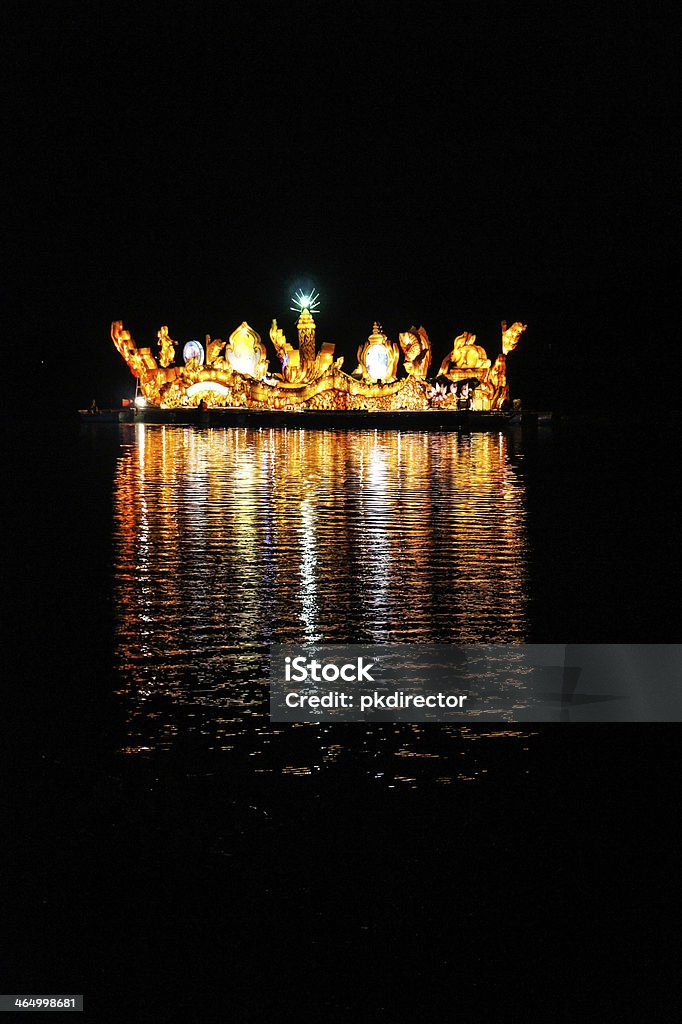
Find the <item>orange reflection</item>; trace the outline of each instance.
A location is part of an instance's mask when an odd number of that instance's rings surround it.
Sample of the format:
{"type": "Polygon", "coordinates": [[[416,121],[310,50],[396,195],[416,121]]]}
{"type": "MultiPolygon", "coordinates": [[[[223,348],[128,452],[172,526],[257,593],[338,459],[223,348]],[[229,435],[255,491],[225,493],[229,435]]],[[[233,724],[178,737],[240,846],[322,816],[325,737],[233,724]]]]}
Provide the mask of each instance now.
{"type": "Polygon", "coordinates": [[[512,461],[512,438],[496,434],[301,431],[280,429],[206,429],[138,426],[122,427],[123,446],[115,481],[118,662],[127,694],[134,697],[131,715],[158,716],[157,744],[165,728],[169,744],[178,730],[171,714],[153,704],[160,693],[184,703],[190,673],[194,706],[229,704],[229,715],[212,725],[223,738],[249,718],[266,732],[267,654],[273,642],[524,642],[527,629],[525,486],[512,461]]]}

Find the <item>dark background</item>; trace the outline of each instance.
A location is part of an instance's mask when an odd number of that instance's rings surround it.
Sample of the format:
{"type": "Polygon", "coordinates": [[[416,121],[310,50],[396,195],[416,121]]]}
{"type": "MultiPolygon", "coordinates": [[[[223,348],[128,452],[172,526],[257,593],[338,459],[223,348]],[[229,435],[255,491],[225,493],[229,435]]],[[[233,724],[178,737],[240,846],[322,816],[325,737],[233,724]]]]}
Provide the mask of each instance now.
{"type": "MultiPolygon", "coordinates": [[[[309,279],[322,293],[318,338],[335,341],[350,363],[376,316],[390,334],[421,321],[440,361],[454,334],[469,328],[493,351],[501,318],[530,325],[510,365],[514,394],[572,409],[669,405],[678,331],[672,218],[675,37],[655,10],[622,3],[612,16],[592,10],[432,4],[245,5],[4,4],[5,262],[2,333],[6,408],[39,414],[32,427],[8,436],[6,474],[13,485],[4,565],[10,606],[0,755],[3,765],[5,991],[84,991],[92,1020],[388,1020],[505,1019],[668,1021],[677,1009],[679,922],[672,890],[678,868],[672,810],[679,806],[679,729],[655,726],[542,731],[517,759],[493,747],[489,782],[445,794],[428,790],[388,797],[348,775],[310,785],[297,778],[263,790],[225,762],[180,748],[167,760],[114,758],[126,723],[112,695],[111,486],[119,445],[118,427],[107,456],[74,426],[45,431],[46,412],[68,412],[96,397],[101,405],[131,394],[133,381],[109,340],[110,321],[121,318],[140,343],[153,342],[161,323],[179,340],[226,335],[245,318],[265,336],[273,315],[293,334],[289,295],[309,279]]],[[[526,462],[531,499],[537,623],[545,641],[672,642],[679,617],[675,547],[677,427],[665,430],[566,434],[565,460],[539,450],[526,462]]]]}
{"type": "Polygon", "coordinates": [[[269,5],[9,4],[4,63],[10,105],[4,138],[10,173],[7,200],[6,352],[23,367],[14,394],[23,405],[40,400],[67,410],[96,396],[101,405],[132,393],[132,380],[109,340],[110,321],[121,318],[140,344],[154,344],[161,323],[181,342],[208,334],[225,338],[245,318],[266,338],[272,316],[295,337],[290,294],[312,282],[322,295],[317,339],[334,341],[349,365],[377,317],[391,336],[415,323],[428,328],[439,364],[457,332],[471,329],[493,354],[499,349],[499,321],[520,319],[530,327],[509,367],[514,392],[531,401],[571,408],[632,401],[634,391],[669,402],[675,397],[667,379],[677,333],[671,215],[673,200],[673,34],[655,10],[625,4],[614,15],[557,7],[503,9],[497,4],[293,4],[274,9],[269,5]]]}

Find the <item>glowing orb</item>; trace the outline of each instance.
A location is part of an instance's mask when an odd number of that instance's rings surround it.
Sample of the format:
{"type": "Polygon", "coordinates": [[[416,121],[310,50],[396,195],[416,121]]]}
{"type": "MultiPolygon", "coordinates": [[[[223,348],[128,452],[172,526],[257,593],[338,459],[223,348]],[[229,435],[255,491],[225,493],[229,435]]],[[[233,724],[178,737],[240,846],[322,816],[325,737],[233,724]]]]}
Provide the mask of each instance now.
{"type": "Polygon", "coordinates": [[[303,292],[300,288],[292,298],[293,305],[291,309],[297,312],[302,312],[307,309],[311,313],[316,312],[319,308],[319,293],[314,290],[307,292],[303,292]]]}
{"type": "Polygon", "coordinates": [[[135,396],[134,402],[135,406],[139,408],[143,408],[147,406],[147,401],[145,397],[141,395],[135,396]]]}
{"type": "Polygon", "coordinates": [[[186,343],[183,349],[183,358],[186,365],[191,359],[196,359],[199,365],[203,365],[205,357],[204,348],[198,340],[191,340],[186,343]]]}
{"type": "Polygon", "coordinates": [[[365,365],[370,376],[378,380],[382,379],[387,375],[389,367],[389,353],[386,347],[382,344],[377,343],[370,346],[367,350],[365,358],[365,365]]]}

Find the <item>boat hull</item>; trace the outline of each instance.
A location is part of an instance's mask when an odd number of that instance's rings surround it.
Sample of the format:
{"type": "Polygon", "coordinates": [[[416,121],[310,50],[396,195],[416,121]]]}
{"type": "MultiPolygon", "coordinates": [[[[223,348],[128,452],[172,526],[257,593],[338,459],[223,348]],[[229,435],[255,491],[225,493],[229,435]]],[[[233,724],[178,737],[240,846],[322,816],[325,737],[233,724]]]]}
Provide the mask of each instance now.
{"type": "Polygon", "coordinates": [[[479,412],[468,410],[394,411],[341,411],[337,410],[311,411],[259,410],[235,408],[217,408],[202,410],[197,408],[179,409],[164,409],[149,407],[135,412],[134,422],[146,424],[187,424],[216,427],[284,427],[309,429],[479,431],[498,431],[506,429],[510,424],[510,415],[500,412],[479,412]]]}

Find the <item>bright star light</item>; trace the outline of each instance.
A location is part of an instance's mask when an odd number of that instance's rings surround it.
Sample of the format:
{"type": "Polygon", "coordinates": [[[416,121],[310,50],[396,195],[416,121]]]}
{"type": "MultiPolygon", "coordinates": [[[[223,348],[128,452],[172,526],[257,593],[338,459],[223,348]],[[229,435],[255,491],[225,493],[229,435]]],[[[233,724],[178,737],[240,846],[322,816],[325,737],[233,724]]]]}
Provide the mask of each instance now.
{"type": "Polygon", "coordinates": [[[312,313],[318,311],[319,307],[319,293],[313,289],[309,293],[299,289],[293,297],[291,301],[295,304],[290,307],[294,312],[301,312],[306,309],[312,313]]]}

